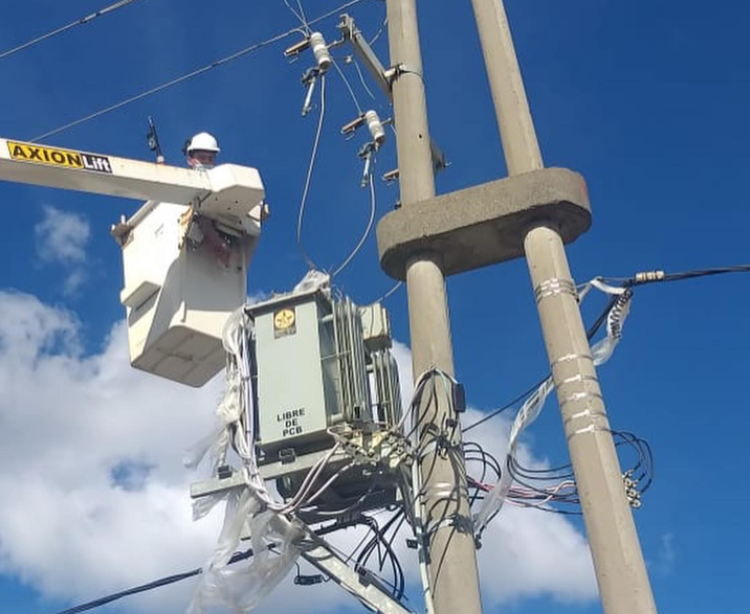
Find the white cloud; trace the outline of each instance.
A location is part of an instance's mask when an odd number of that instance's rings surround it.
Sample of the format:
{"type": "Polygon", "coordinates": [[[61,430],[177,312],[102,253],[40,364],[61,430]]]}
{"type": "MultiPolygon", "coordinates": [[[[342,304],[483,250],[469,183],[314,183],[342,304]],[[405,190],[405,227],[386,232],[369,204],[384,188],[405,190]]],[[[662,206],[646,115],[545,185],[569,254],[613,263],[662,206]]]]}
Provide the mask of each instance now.
{"type": "Polygon", "coordinates": [[[656,559],[652,564],[655,570],[660,574],[664,576],[668,576],[674,573],[675,565],[677,561],[677,553],[674,546],[674,534],[670,532],[662,535],[659,549],[657,553],[656,559]]]}
{"type": "MultiPolygon", "coordinates": [[[[192,523],[187,484],[196,477],[181,467],[182,451],[212,430],[214,408],[222,385],[218,379],[197,391],[134,370],[128,365],[126,331],[122,322],[115,325],[100,354],[83,356],[78,338],[79,323],[74,314],[44,305],[32,296],[0,291],[0,468],[0,489],[5,493],[0,508],[0,571],[23,579],[49,597],[81,601],[203,564],[218,538],[221,515],[218,511],[197,523],[192,523]]],[[[529,596],[548,595],[561,600],[586,600],[596,595],[588,550],[581,534],[564,517],[507,507],[489,528],[480,554],[485,602],[497,603],[529,596]]],[[[331,583],[312,587],[295,587],[289,577],[262,605],[259,612],[307,612],[313,602],[317,612],[333,611],[347,605],[358,607],[351,597],[331,583]]],[[[161,589],[123,602],[126,611],[155,613],[184,611],[196,582],[189,581],[168,589],[161,589]]],[[[494,420],[481,430],[481,442],[499,455],[507,434],[507,421],[494,420]]],[[[400,539],[397,543],[411,585],[418,584],[416,561],[400,539]]],[[[409,349],[397,343],[395,352],[404,369],[404,398],[409,398],[409,349]]],[[[338,538],[350,549],[361,535],[353,530],[338,538]]]]}
{"type": "Polygon", "coordinates": [[[88,221],[80,215],[63,211],[51,206],[45,205],[43,209],[43,218],[35,227],[36,246],[37,256],[43,264],[59,264],[68,270],[68,275],[63,284],[63,291],[68,295],[73,294],[87,280],[84,265],[86,261],[86,248],[90,235],[90,227],[88,221]]]}
{"type": "Polygon", "coordinates": [[[66,264],[79,264],[85,261],[86,257],[85,248],[90,235],[90,228],[88,223],[83,217],[73,213],[69,213],[47,205],[43,209],[44,217],[35,227],[35,233],[37,241],[37,251],[40,258],[46,262],[60,262],[66,264]]]}

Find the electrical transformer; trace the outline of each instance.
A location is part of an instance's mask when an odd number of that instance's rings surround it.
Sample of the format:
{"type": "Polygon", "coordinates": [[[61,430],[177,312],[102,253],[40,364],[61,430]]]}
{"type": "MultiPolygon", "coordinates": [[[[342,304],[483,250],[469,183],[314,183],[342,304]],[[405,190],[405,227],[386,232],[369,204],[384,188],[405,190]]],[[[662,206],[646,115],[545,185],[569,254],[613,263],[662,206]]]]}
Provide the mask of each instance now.
{"type": "Polygon", "coordinates": [[[329,452],[334,444],[332,433],[345,435],[352,442],[331,459],[326,470],[330,474],[351,460],[354,448],[367,462],[341,476],[318,502],[317,511],[330,507],[339,509],[349,501],[360,500],[359,510],[364,505],[386,505],[395,498],[394,477],[385,469],[391,450],[386,443],[390,429],[400,421],[402,411],[397,366],[391,352],[391,333],[388,315],[380,303],[358,308],[348,297],[332,298],[327,287],[279,296],[247,308],[246,312],[254,320],[255,408],[261,474],[267,479],[276,478],[279,491],[283,494],[296,492],[308,471],[329,452]],[[382,474],[375,489],[371,478],[378,465],[382,474]],[[368,493],[363,493],[364,484],[370,484],[368,493]]]}

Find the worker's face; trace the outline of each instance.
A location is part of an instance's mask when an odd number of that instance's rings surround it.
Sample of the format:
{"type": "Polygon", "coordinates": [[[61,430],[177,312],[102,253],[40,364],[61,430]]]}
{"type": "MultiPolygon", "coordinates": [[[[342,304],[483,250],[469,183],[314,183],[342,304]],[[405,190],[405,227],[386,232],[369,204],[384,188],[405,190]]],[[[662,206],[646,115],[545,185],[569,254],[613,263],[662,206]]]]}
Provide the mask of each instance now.
{"type": "Polygon", "coordinates": [[[211,168],[215,165],[216,153],[211,151],[199,150],[194,150],[188,153],[188,165],[192,168],[196,169],[203,168],[211,168]]]}

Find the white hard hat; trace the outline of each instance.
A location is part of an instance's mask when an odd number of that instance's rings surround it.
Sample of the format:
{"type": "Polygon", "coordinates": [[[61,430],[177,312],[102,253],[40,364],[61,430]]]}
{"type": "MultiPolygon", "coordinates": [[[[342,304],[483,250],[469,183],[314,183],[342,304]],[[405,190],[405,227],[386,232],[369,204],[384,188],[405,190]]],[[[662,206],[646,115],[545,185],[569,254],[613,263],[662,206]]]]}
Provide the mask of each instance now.
{"type": "Polygon", "coordinates": [[[219,153],[220,151],[216,138],[207,132],[202,132],[193,136],[186,148],[187,153],[196,150],[209,151],[219,153]]]}

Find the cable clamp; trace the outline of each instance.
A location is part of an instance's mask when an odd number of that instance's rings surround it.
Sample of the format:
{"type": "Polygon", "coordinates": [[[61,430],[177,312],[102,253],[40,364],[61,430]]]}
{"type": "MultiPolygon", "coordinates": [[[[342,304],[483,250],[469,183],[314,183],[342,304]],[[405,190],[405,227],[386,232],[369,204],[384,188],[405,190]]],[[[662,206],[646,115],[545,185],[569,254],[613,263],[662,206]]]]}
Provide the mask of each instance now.
{"type": "Polygon", "coordinates": [[[424,83],[424,78],[422,72],[418,68],[404,63],[400,63],[384,71],[384,77],[392,87],[393,82],[401,76],[407,74],[413,74],[419,77],[424,83]]]}
{"type": "Polygon", "coordinates": [[[429,527],[426,527],[424,533],[424,539],[429,540],[434,533],[443,528],[451,528],[460,533],[473,534],[474,530],[473,520],[469,517],[458,513],[454,513],[449,516],[442,518],[429,527]]]}
{"type": "Polygon", "coordinates": [[[427,488],[422,487],[422,492],[420,496],[424,497],[430,495],[442,498],[454,498],[461,495],[468,496],[468,488],[457,483],[455,484],[444,482],[438,482],[427,488]]]}

